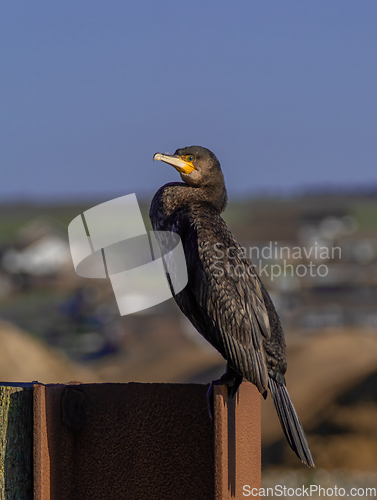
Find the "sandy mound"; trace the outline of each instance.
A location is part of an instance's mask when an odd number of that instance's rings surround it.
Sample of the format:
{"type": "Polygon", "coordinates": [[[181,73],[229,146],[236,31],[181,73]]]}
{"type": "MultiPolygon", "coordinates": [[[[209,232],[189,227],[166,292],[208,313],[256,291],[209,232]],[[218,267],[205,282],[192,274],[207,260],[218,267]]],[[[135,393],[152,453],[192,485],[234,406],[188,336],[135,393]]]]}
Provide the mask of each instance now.
{"type": "MultiPolygon", "coordinates": [[[[358,384],[363,379],[377,371],[377,335],[368,334],[357,331],[325,331],[320,334],[313,336],[288,339],[287,346],[288,369],[287,374],[287,386],[292,400],[302,422],[306,428],[312,428],[320,422],[324,412],[329,405],[346,390],[358,384]]],[[[280,437],[280,426],[274,411],[271,397],[262,405],[263,438],[266,445],[280,437]]]]}
{"type": "Polygon", "coordinates": [[[38,381],[44,383],[64,383],[72,381],[99,382],[97,375],[91,370],[80,366],[72,362],[59,353],[50,348],[12,324],[5,322],[0,322],[0,347],[1,351],[0,372],[0,380],[8,382],[25,382],[38,381]]]}

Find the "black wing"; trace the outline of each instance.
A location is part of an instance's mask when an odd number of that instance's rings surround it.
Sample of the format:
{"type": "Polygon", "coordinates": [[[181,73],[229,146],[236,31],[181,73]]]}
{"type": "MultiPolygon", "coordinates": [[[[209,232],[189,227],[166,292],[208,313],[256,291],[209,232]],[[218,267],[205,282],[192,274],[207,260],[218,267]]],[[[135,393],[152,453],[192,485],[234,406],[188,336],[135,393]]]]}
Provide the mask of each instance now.
{"type": "Polygon", "coordinates": [[[263,394],[268,386],[268,375],[263,341],[271,336],[268,316],[259,283],[259,278],[254,272],[251,262],[242,255],[242,250],[220,217],[208,224],[191,229],[190,233],[185,239],[184,244],[189,280],[187,287],[175,297],[181,309],[199,331],[224,357],[235,370],[257,386],[263,394]]]}

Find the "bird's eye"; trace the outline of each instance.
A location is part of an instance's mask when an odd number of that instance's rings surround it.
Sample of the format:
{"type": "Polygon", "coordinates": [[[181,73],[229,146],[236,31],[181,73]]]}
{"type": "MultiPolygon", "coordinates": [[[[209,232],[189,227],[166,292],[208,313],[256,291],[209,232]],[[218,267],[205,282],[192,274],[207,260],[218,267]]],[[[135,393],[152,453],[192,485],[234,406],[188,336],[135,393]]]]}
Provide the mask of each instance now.
{"type": "Polygon", "coordinates": [[[192,162],[194,159],[194,157],[193,156],[189,156],[188,159],[188,161],[192,162]]]}

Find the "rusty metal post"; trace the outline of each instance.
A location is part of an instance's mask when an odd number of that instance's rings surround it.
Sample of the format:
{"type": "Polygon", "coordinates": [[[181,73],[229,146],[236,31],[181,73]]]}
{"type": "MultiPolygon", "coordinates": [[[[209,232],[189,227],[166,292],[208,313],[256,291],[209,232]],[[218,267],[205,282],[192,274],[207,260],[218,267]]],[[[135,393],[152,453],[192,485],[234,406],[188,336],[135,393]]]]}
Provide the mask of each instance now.
{"type": "Polygon", "coordinates": [[[26,401],[23,415],[33,410],[33,434],[34,500],[137,499],[148,498],[148,500],[167,498],[215,500],[242,499],[244,484],[260,487],[260,393],[250,384],[244,382],[235,398],[228,401],[225,388],[221,386],[215,388],[214,404],[215,420],[211,423],[207,413],[206,400],[207,386],[192,384],[130,384],[117,384],[33,385],[33,397],[26,401]]]}
{"type": "Polygon", "coordinates": [[[243,382],[234,398],[230,400],[227,395],[227,388],[223,386],[215,386],[214,406],[215,416],[214,422],[215,426],[215,500],[245,499],[243,487],[246,485],[250,486],[244,491],[248,492],[251,488],[260,488],[261,482],[261,397],[255,386],[248,382],[243,382]]]}

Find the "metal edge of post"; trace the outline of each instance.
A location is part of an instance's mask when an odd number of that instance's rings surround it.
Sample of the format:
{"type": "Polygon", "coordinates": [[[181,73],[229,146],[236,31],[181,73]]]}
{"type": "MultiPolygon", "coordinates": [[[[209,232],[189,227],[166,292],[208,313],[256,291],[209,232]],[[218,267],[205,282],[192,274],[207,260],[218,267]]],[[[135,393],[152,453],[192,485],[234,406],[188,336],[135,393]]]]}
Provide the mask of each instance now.
{"type": "Polygon", "coordinates": [[[46,387],[42,384],[34,384],[33,389],[33,446],[34,500],[50,500],[50,463],[47,436],[46,413],[46,387]]]}
{"type": "MultiPolygon", "coordinates": [[[[248,382],[243,382],[233,400],[228,398],[227,387],[223,385],[215,385],[214,390],[214,419],[215,437],[214,441],[215,455],[215,489],[214,496],[215,500],[223,500],[244,499],[252,488],[260,489],[261,484],[261,426],[260,407],[261,397],[255,386],[248,382]]],[[[256,499],[260,496],[251,495],[256,499]]]]}

